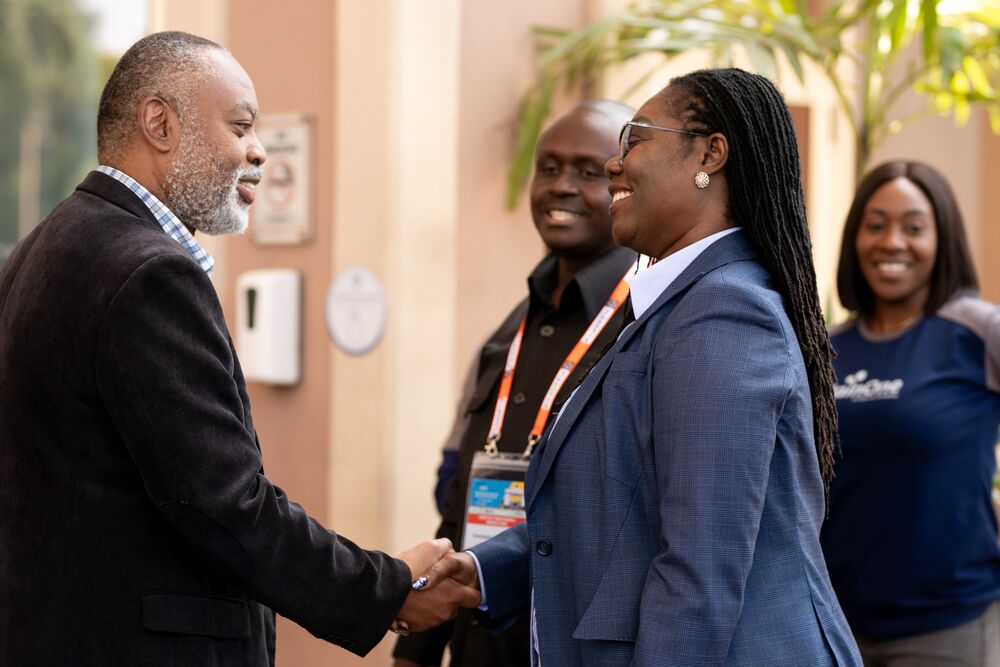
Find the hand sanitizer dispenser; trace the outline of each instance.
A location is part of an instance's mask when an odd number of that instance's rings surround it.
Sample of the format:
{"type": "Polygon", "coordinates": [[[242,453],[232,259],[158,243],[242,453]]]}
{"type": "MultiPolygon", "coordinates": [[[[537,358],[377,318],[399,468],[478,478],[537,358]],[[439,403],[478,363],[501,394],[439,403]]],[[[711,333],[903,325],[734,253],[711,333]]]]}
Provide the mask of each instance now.
{"type": "Polygon", "coordinates": [[[238,277],[236,285],[237,307],[237,351],[246,380],[276,385],[294,385],[300,381],[301,351],[301,274],[293,269],[265,269],[246,272],[238,277]]]}

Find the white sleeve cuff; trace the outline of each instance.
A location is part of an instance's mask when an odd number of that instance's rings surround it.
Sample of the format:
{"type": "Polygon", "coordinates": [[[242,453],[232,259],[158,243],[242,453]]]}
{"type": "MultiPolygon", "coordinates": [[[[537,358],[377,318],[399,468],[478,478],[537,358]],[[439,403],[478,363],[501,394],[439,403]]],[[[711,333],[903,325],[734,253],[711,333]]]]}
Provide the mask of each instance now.
{"type": "Polygon", "coordinates": [[[481,611],[487,611],[488,609],[485,583],[483,578],[482,569],[478,558],[473,551],[467,551],[473,558],[477,571],[477,575],[481,597],[481,603],[477,609],[481,611]]]}

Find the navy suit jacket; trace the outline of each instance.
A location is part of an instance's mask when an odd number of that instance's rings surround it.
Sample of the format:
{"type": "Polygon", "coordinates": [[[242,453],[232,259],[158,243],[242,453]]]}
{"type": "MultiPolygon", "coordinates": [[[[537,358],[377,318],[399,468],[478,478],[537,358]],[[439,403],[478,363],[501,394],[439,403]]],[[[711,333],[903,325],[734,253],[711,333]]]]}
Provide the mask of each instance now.
{"type": "Polygon", "coordinates": [[[859,655],[830,583],[817,536],[825,513],[823,487],[815,449],[810,393],[799,345],[780,296],[744,234],[737,231],[708,247],[625,332],[577,390],[533,460],[527,477],[528,521],[473,550],[480,560],[489,608],[482,621],[501,628],[508,616],[527,607],[533,590],[542,665],[787,666],[861,665],[859,655]]]}

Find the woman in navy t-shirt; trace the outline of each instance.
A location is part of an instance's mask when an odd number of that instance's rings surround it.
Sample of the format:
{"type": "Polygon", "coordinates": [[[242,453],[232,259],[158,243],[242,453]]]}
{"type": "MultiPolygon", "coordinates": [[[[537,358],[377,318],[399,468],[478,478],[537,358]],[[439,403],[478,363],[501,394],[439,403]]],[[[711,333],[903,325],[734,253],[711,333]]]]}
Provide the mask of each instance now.
{"type": "Polygon", "coordinates": [[[833,585],[868,666],[955,665],[1000,665],[1000,547],[990,495],[1000,410],[1000,308],[972,296],[978,287],[958,207],[944,176],[925,164],[901,161],[882,164],[867,175],[860,184],[846,222],[838,271],[840,301],[857,316],[830,332],[838,355],[835,362],[842,453],[831,488],[830,513],[821,536],[833,585]]]}

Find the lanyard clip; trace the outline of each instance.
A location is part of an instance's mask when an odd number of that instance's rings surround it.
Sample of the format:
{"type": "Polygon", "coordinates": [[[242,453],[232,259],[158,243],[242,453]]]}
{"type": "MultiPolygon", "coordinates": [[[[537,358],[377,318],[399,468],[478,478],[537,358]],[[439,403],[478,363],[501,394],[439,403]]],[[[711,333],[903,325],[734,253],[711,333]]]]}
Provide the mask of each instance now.
{"type": "Polygon", "coordinates": [[[488,439],[485,448],[485,452],[489,457],[493,458],[497,457],[499,452],[497,444],[499,440],[499,435],[491,435],[488,439]]]}
{"type": "Polygon", "coordinates": [[[528,444],[522,455],[524,459],[529,459],[533,454],[534,450],[538,443],[540,439],[539,435],[531,434],[528,438],[528,444]]]}

